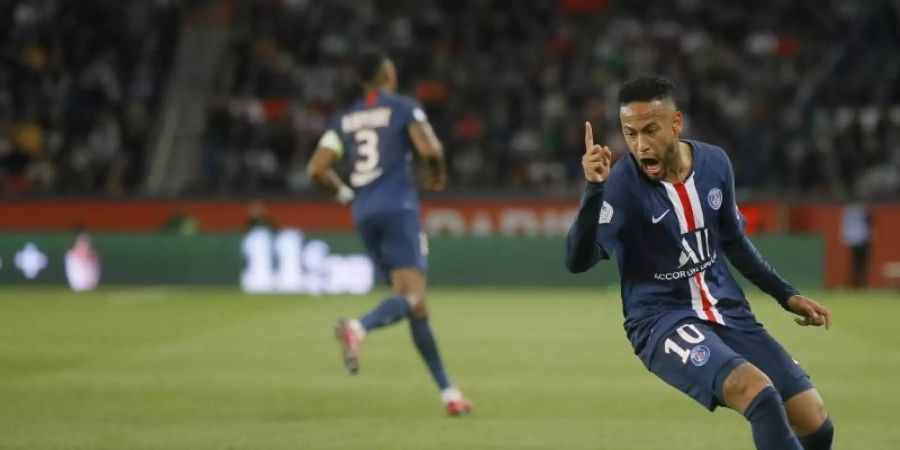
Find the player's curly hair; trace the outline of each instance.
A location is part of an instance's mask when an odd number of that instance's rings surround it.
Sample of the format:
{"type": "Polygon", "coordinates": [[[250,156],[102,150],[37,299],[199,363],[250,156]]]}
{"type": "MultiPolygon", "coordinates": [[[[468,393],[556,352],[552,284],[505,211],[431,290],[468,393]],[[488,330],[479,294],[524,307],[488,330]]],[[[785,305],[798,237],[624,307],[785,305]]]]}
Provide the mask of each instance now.
{"type": "Polygon", "coordinates": [[[381,49],[375,48],[367,48],[362,50],[357,54],[356,61],[356,70],[360,82],[365,83],[374,81],[378,75],[383,63],[387,56],[381,49]]]}
{"type": "Polygon", "coordinates": [[[619,104],[622,105],[633,102],[646,102],[667,99],[675,103],[675,87],[673,82],[669,78],[659,75],[641,75],[627,81],[621,88],[619,92],[619,104]]]}

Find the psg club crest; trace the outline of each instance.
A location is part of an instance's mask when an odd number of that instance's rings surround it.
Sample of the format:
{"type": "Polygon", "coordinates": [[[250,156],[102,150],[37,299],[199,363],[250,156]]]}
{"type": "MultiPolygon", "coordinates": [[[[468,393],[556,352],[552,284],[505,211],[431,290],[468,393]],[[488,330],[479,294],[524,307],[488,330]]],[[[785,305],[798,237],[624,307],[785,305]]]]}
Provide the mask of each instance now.
{"type": "Polygon", "coordinates": [[[709,191],[708,196],[708,201],[709,205],[712,209],[717,210],[721,207],[723,196],[722,191],[718,188],[714,188],[709,191]]]}
{"type": "Polygon", "coordinates": [[[711,352],[709,348],[705,345],[700,344],[696,346],[691,350],[690,357],[692,364],[698,367],[705,365],[709,359],[711,352]]]}

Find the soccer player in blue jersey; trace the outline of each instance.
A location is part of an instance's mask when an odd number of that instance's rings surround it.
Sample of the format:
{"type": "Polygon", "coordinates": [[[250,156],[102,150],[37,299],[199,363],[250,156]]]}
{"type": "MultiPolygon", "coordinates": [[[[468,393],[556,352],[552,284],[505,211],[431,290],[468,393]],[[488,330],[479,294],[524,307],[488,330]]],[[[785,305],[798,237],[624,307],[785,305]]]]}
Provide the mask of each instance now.
{"type": "Polygon", "coordinates": [[[724,150],[706,143],[681,138],[683,118],[675,103],[673,83],[664,77],[644,76],[625,82],[619,93],[621,127],[630,152],[613,165],[609,148],[595,144],[590,123],[585,124],[585,149],[582,163],[587,183],[578,214],[567,236],[566,267],[573,273],[583,272],[615,253],[620,272],[625,328],[636,354],[651,372],[711,410],[722,404],[744,415],[750,423],[757,450],[830,450],[834,429],[821,398],[801,366],[767,332],[752,313],[745,295],[730,273],[723,256],[760,289],[777,300],[784,309],[799,316],[795,321],[801,326],[831,326],[830,310],[801,294],[778,275],[744,234],[743,220],[735,201],[733,170],[724,150]]]}
{"type": "Polygon", "coordinates": [[[444,190],[447,180],[443,149],[418,102],[409,97],[397,95],[397,72],[392,61],[379,52],[367,50],[358,57],[357,70],[365,94],[330,123],[308,165],[308,173],[316,182],[334,193],[339,202],[351,205],[354,222],[370,257],[382,272],[390,277],[394,293],[360,319],[341,319],[335,327],[335,332],[341,346],[344,362],[350,373],[357,374],[359,344],[368,333],[408,318],[413,341],[438,386],[448,414],[456,416],[471,412],[471,404],[448,379],[429,321],[426,303],[426,270],[427,242],[419,224],[419,203],[412,171],[413,149],[428,165],[430,173],[426,188],[433,190],[444,190]],[[352,169],[348,187],[331,168],[342,157],[348,158],[352,169]]]}

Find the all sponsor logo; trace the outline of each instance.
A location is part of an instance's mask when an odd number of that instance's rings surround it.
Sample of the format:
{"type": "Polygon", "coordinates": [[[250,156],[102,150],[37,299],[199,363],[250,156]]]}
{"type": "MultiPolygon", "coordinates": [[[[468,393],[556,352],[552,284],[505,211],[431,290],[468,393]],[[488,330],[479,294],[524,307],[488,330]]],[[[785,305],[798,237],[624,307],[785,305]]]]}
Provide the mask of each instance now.
{"type": "Polygon", "coordinates": [[[691,277],[698,273],[708,269],[717,261],[717,252],[712,249],[709,239],[709,232],[707,228],[701,228],[689,233],[682,234],[681,245],[682,248],[679,257],[677,269],[673,272],[655,273],[654,278],[661,281],[673,281],[691,277]]]}

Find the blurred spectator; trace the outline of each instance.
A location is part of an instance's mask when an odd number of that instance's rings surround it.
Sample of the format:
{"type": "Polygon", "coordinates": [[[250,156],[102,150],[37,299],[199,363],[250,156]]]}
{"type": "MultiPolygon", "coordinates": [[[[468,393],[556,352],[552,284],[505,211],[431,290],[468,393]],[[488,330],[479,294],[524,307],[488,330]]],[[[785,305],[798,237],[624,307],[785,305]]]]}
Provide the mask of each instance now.
{"type": "Polygon", "coordinates": [[[869,211],[865,204],[859,203],[850,203],[844,207],[842,220],[841,235],[842,241],[850,250],[850,272],[851,276],[850,285],[857,288],[864,287],[866,283],[869,263],[869,252],[872,226],[869,211]]]}

